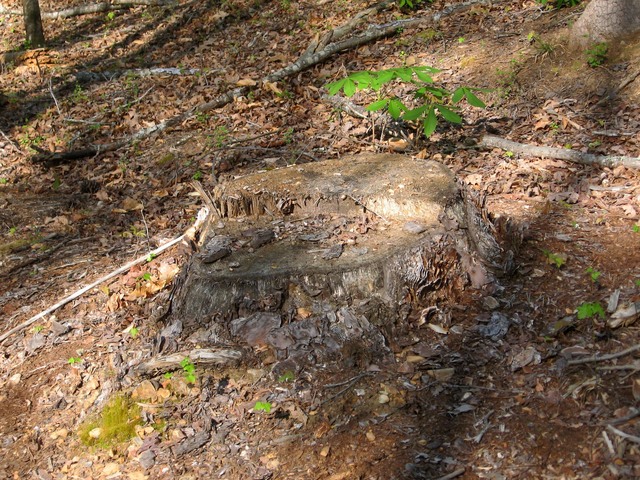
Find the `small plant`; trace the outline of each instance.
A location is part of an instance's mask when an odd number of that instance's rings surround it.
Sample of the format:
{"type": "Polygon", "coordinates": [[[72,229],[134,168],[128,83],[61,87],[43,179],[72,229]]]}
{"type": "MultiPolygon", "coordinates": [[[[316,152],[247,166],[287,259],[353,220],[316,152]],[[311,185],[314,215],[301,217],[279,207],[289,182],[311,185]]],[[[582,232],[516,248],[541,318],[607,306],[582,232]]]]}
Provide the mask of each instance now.
{"type": "Polygon", "coordinates": [[[131,337],[135,339],[139,334],[139,328],[135,327],[131,327],[129,330],[129,333],[131,337]]]}
{"type": "Polygon", "coordinates": [[[153,261],[157,256],[156,254],[150,253],[149,254],[147,257],[146,262],[149,263],[153,261]]]}
{"type": "Polygon", "coordinates": [[[578,319],[582,319],[591,318],[595,316],[605,317],[605,313],[602,305],[598,302],[586,302],[577,307],[577,315],[578,319]]]}
{"type": "Polygon", "coordinates": [[[635,233],[640,233],[640,225],[638,224],[634,224],[633,228],[632,226],[632,231],[635,233]]]}
{"type": "Polygon", "coordinates": [[[200,112],[200,111],[196,113],[196,120],[201,123],[207,123],[210,117],[210,115],[204,112],[200,112]]]}
{"type": "Polygon", "coordinates": [[[586,268],[586,273],[588,273],[593,283],[597,283],[601,275],[601,272],[591,267],[586,268]]]}
{"type": "Polygon", "coordinates": [[[550,264],[554,265],[558,269],[562,268],[566,263],[567,259],[566,255],[553,253],[547,250],[543,250],[543,253],[548,260],[550,264]]]}
{"type": "Polygon", "coordinates": [[[32,330],[34,333],[38,333],[44,330],[44,326],[42,325],[37,325],[33,327],[32,330]]]}
{"type": "Polygon", "coordinates": [[[634,283],[636,287],[640,287],[640,279],[636,279],[634,282],[634,283]]]}
{"type": "Polygon", "coordinates": [[[79,364],[77,363],[82,363],[82,358],[78,357],[70,357],[67,362],[70,365],[79,364]]]}
{"type": "Polygon", "coordinates": [[[599,43],[588,49],[587,49],[585,53],[587,58],[587,62],[590,67],[595,68],[602,65],[606,61],[608,50],[608,43],[599,43]]]}
{"type": "Polygon", "coordinates": [[[78,432],[81,441],[84,445],[91,446],[95,446],[106,449],[127,441],[136,436],[136,426],[143,424],[140,406],[127,397],[123,396],[117,396],[108,402],[99,416],[82,424],[78,432]]]}
{"type": "Polygon", "coordinates": [[[513,158],[515,154],[514,153],[513,151],[508,150],[504,152],[504,155],[508,158],[513,158]]]}
{"type": "Polygon", "coordinates": [[[74,88],[74,90],[72,94],[72,100],[76,103],[82,103],[87,101],[88,100],[88,96],[80,84],[76,84],[74,88]]]}
{"type": "Polygon", "coordinates": [[[203,177],[203,173],[199,170],[198,170],[193,174],[192,179],[198,181],[202,179],[203,177]]]}
{"type": "Polygon", "coordinates": [[[8,235],[11,236],[15,235],[17,231],[17,227],[13,226],[15,227],[10,227],[9,232],[8,230],[8,235]]]}
{"type": "Polygon", "coordinates": [[[294,138],[294,131],[293,127],[290,127],[284,132],[283,137],[284,141],[286,144],[290,144],[293,142],[294,138]]]}
{"type": "Polygon", "coordinates": [[[116,12],[112,11],[109,11],[106,16],[106,20],[107,22],[111,22],[115,19],[116,15],[116,12]]]}
{"type": "Polygon", "coordinates": [[[263,402],[259,401],[255,403],[254,409],[256,412],[263,411],[266,413],[270,413],[272,405],[270,402],[263,402]]]}
{"type": "Polygon", "coordinates": [[[536,47],[543,55],[546,54],[552,53],[554,49],[553,45],[543,40],[540,35],[535,32],[530,32],[527,36],[528,41],[536,46],[536,47]]]}
{"type": "Polygon", "coordinates": [[[185,357],[180,363],[184,373],[184,377],[187,383],[195,384],[196,380],[195,371],[195,366],[189,357],[185,357]]]}
{"type": "Polygon", "coordinates": [[[598,147],[602,145],[602,143],[600,140],[597,140],[590,142],[588,145],[589,148],[593,149],[598,147]]]}
{"type": "Polygon", "coordinates": [[[165,372],[163,375],[164,378],[170,380],[173,376],[174,374],[171,372],[165,372]]]}
{"type": "Polygon", "coordinates": [[[439,116],[451,123],[462,124],[462,119],[457,112],[457,104],[464,99],[472,106],[480,108],[485,108],[485,103],[473,93],[485,90],[463,86],[452,92],[441,87],[435,86],[431,74],[439,72],[438,69],[428,66],[409,67],[393,68],[385,70],[355,72],[340,80],[327,84],[326,87],[331,95],[336,95],[341,89],[347,97],[353,96],[357,91],[364,90],[380,91],[382,87],[396,80],[410,84],[414,87],[413,96],[418,106],[411,109],[396,96],[384,95],[378,100],[368,105],[365,109],[372,111],[386,110],[395,120],[416,121],[422,124],[422,129],[426,137],[430,137],[435,131],[439,116]]]}
{"type": "Polygon", "coordinates": [[[4,185],[8,184],[8,179],[6,178],[0,178],[0,185],[4,185]]]}
{"type": "Polygon", "coordinates": [[[285,383],[290,382],[294,380],[295,376],[293,371],[288,370],[284,373],[278,377],[278,382],[283,383],[285,383]]]}

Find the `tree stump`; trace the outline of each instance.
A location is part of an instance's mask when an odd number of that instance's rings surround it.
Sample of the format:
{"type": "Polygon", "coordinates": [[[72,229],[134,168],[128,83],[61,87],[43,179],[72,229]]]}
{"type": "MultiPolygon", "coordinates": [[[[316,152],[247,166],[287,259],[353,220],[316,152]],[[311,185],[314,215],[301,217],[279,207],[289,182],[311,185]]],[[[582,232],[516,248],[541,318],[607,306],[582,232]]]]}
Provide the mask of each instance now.
{"type": "Polygon", "coordinates": [[[255,174],[218,186],[211,195],[220,219],[213,221],[200,252],[193,255],[184,270],[172,303],[169,329],[182,332],[182,337],[200,345],[237,345],[271,348],[288,369],[299,369],[303,363],[332,359],[359,362],[388,352],[389,333],[425,306],[446,307],[468,288],[489,288],[493,282],[493,268],[502,264],[503,252],[493,236],[492,225],[444,165],[432,161],[416,160],[400,155],[373,154],[301,165],[255,174]]]}

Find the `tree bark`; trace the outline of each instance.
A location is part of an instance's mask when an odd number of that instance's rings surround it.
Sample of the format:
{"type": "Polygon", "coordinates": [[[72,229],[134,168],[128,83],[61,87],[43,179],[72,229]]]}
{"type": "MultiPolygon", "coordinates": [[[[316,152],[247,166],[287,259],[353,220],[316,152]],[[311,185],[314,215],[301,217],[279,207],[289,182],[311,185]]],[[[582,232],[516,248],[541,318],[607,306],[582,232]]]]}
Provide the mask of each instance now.
{"type": "Polygon", "coordinates": [[[584,11],[573,27],[572,36],[572,42],[576,47],[584,48],[594,44],[604,42],[615,43],[640,32],[640,2],[625,0],[592,0],[586,7],[584,11]]]}
{"type": "Polygon", "coordinates": [[[45,46],[45,39],[42,24],[41,13],[40,11],[39,0],[23,0],[24,23],[26,35],[26,42],[29,48],[40,48],[45,46]]]}

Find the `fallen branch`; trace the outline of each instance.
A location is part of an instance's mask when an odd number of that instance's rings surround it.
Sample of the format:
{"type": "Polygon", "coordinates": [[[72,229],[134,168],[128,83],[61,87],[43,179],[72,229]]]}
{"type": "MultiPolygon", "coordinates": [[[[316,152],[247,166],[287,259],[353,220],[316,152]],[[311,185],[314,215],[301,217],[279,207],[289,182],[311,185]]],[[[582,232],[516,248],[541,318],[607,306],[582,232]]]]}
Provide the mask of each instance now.
{"type": "Polygon", "coordinates": [[[479,146],[491,148],[499,148],[516,153],[538,157],[543,157],[564,160],[584,165],[596,165],[613,168],[621,165],[630,168],[640,169],[640,158],[624,156],[604,156],[586,153],[568,149],[552,147],[523,144],[492,135],[484,135],[480,141],[479,146]]]}
{"type": "Polygon", "coordinates": [[[134,266],[145,262],[151,257],[156,256],[186,238],[192,238],[199,229],[208,216],[208,210],[204,208],[199,211],[196,223],[182,235],[168,242],[147,254],[136,259],[120,267],[114,271],[102,277],[90,284],[78,290],[57,303],[34,316],[24,322],[0,335],[0,344],[13,334],[26,328],[45,316],[63,306],[104,282],[116,276],[129,270],[134,266]]]}
{"type": "Polygon", "coordinates": [[[220,366],[237,364],[242,359],[242,352],[239,350],[225,349],[196,349],[194,350],[179,352],[166,356],[155,358],[147,362],[142,363],[134,367],[134,372],[140,376],[153,376],[161,374],[168,371],[182,369],[181,362],[188,357],[190,361],[197,365],[209,365],[220,366]]]}
{"type": "Polygon", "coordinates": [[[640,350],[640,343],[619,352],[598,356],[598,355],[581,359],[569,360],[567,365],[576,365],[606,361],[622,357],[640,350]]]}
{"type": "MultiPolygon", "coordinates": [[[[113,0],[109,2],[101,2],[93,4],[84,5],[80,5],[57,11],[49,12],[42,12],[40,16],[44,19],[58,19],[103,12],[122,9],[128,9],[138,5],[153,6],[161,6],[177,4],[174,0],[113,0]]],[[[0,14],[15,16],[24,16],[23,10],[12,10],[0,5],[0,14]]]]}
{"type": "MultiPolygon", "coordinates": [[[[83,82],[111,81],[123,77],[138,77],[142,78],[154,76],[176,76],[195,75],[202,72],[202,69],[192,68],[179,68],[173,67],[159,68],[148,68],[113,71],[96,72],[86,71],[81,71],[74,74],[76,81],[83,82]]],[[[215,70],[208,70],[207,73],[215,73],[215,70]]]]}

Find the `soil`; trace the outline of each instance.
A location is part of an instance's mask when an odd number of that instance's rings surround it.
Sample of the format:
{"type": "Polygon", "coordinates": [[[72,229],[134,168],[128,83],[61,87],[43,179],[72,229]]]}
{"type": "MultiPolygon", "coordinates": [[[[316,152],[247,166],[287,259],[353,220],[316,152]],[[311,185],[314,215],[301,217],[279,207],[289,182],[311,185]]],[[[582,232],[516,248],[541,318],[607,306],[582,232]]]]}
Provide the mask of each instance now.
{"type": "MultiPolygon", "coordinates": [[[[0,83],[0,335],[82,287],[186,231],[201,205],[189,182],[198,178],[207,190],[236,176],[356,153],[395,151],[447,165],[467,187],[484,195],[491,217],[508,217],[526,232],[515,257],[517,270],[492,293],[468,288],[464,297],[410,313],[405,324],[389,330],[387,352],[347,349],[340,358],[296,371],[274,370],[275,353],[258,347],[234,366],[188,365],[151,378],[136,374],[135,366],[157,355],[159,334],[172,326],[155,321],[190,250],[178,246],[109,280],[8,337],[0,345],[0,478],[178,478],[413,479],[640,478],[638,328],[635,313],[616,323],[616,312],[640,300],[640,188],[638,171],[623,167],[601,168],[478,148],[474,144],[484,131],[523,143],[561,147],[606,155],[640,156],[638,46],[634,41],[611,49],[603,66],[588,67],[585,53],[567,50],[569,28],[583,7],[544,11],[535,1],[501,1],[468,9],[339,55],[273,87],[260,88],[220,109],[194,117],[171,130],[120,149],[49,168],[32,162],[33,148],[62,151],[121,138],[293,62],[319,32],[342,24],[368,5],[363,2],[180,2],[172,6],[136,8],[45,22],[48,48],[2,64],[0,83]],[[323,101],[323,85],[351,71],[397,67],[404,63],[441,68],[436,78],[451,89],[463,84],[485,89],[486,110],[463,106],[464,125],[441,125],[428,141],[374,138],[367,120],[352,118],[323,101]],[[84,445],[78,433],[115,395],[128,395],[141,406],[134,439],[104,448],[84,445]],[[112,72],[153,67],[179,67],[181,75],[114,75],[84,82],[77,72],[112,72]]],[[[23,43],[21,17],[1,14],[3,50],[19,50],[23,43]]],[[[430,17],[445,4],[437,1],[402,15],[430,17]]],[[[381,25],[399,14],[390,7],[366,22],[381,25]]],[[[364,106],[375,97],[360,92],[350,100],[364,106]]],[[[70,5],[47,0],[40,5],[46,12],[70,5]]],[[[198,338],[176,345],[197,348],[198,338]]],[[[20,10],[13,0],[2,5],[20,10]]]]}

